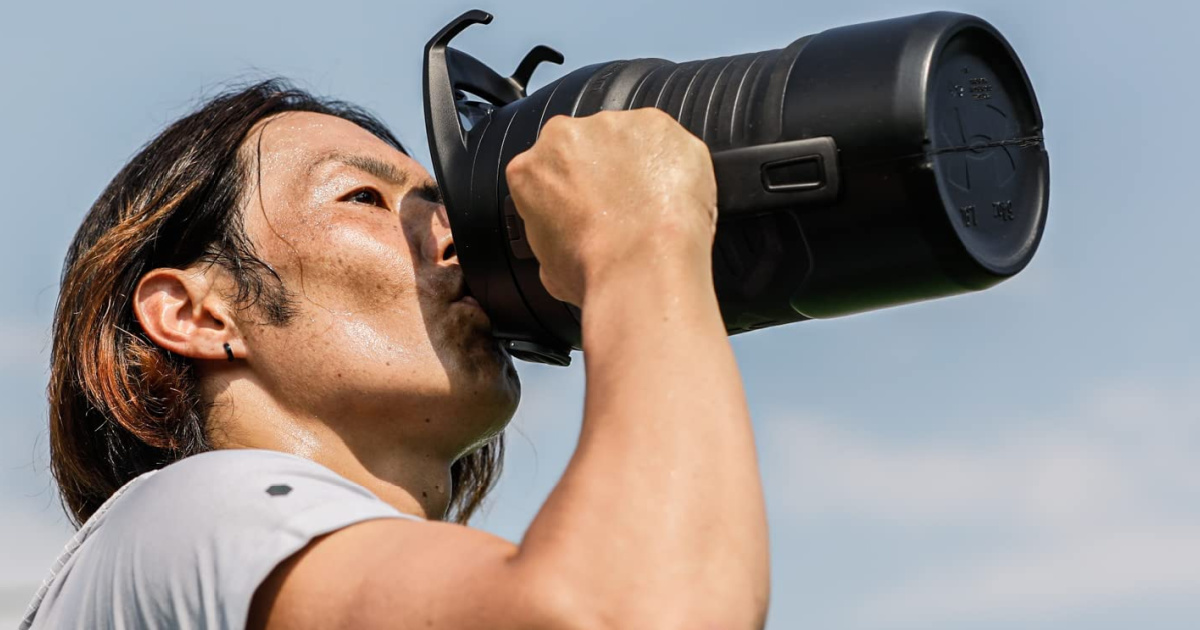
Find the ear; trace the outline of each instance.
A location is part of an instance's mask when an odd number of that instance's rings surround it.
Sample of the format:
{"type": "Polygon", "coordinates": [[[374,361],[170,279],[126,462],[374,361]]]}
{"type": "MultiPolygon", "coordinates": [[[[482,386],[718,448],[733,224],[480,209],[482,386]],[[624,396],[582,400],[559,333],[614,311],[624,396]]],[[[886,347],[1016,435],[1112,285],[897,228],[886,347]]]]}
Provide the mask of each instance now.
{"type": "Polygon", "coordinates": [[[176,354],[195,359],[228,361],[225,343],[229,345],[236,359],[244,359],[247,355],[247,348],[234,322],[230,308],[213,285],[211,274],[199,269],[158,268],[149,272],[142,277],[135,291],[133,302],[136,317],[149,338],[157,345],[176,354]]]}

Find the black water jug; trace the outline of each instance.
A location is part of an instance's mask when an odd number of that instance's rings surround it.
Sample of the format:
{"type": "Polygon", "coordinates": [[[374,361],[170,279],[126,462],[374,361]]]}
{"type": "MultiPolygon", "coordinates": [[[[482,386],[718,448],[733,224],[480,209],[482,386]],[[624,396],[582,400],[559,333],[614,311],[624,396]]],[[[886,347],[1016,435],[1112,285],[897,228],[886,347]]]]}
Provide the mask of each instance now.
{"type": "Polygon", "coordinates": [[[496,335],[516,358],[565,365],[580,342],[580,312],[546,293],[503,175],[509,160],[533,145],[543,124],[554,115],[584,116],[605,110],[657,107],[675,118],[711,148],[718,188],[719,223],[713,250],[714,282],[724,321],[730,334],[809,319],[832,317],[989,288],[1025,268],[1039,245],[1047,214],[1049,172],[1040,112],[1029,79],[1011,47],[989,23],[970,15],[937,12],[832,29],[797,40],[783,49],[683,63],[654,59],[621,60],[579,68],[527,96],[526,85],[540,62],[562,63],[562,55],[542,45],[532,50],[508,78],[447,43],[468,25],[491,22],[490,14],[471,10],[444,28],[426,46],[424,97],[432,163],[445,200],[458,255],[471,292],[489,315],[496,335]]]}

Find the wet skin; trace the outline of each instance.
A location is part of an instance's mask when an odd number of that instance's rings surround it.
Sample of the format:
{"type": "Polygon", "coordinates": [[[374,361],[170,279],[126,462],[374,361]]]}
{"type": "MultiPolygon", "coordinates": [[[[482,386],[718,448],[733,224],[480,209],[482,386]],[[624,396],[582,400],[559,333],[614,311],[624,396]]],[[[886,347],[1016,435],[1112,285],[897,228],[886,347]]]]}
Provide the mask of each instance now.
{"type": "Polygon", "coordinates": [[[490,335],[490,320],[466,291],[444,207],[438,200],[436,184],[418,163],[349,121],[321,114],[292,112],[266,119],[250,132],[242,149],[249,167],[244,227],[260,258],[274,268],[292,296],[295,315],[286,325],[266,323],[262,310],[231,307],[232,283],[218,266],[202,266],[188,271],[158,270],[144,278],[136,300],[139,320],[158,345],[195,359],[212,406],[210,424],[215,446],[267,448],[306,456],[367,487],[403,511],[436,518],[443,515],[449,490],[449,466],[456,458],[507,426],[520,397],[520,383],[509,356],[490,335]],[[230,342],[238,361],[227,362],[221,345],[230,342]]]}
{"type": "Polygon", "coordinates": [[[324,418],[362,418],[367,426],[349,428],[364,430],[383,446],[390,437],[432,439],[443,455],[455,455],[482,437],[504,427],[519,397],[518,381],[510,360],[491,337],[488,318],[473,300],[463,300],[463,274],[453,253],[450,226],[432,178],[419,164],[351,122],[322,114],[288,113],[266,121],[248,137],[261,151],[261,188],[250,191],[251,204],[246,213],[246,229],[264,259],[271,263],[297,298],[298,315],[288,327],[252,326],[246,332],[262,382],[292,409],[324,418]],[[394,426],[373,426],[378,421],[394,426]]]}

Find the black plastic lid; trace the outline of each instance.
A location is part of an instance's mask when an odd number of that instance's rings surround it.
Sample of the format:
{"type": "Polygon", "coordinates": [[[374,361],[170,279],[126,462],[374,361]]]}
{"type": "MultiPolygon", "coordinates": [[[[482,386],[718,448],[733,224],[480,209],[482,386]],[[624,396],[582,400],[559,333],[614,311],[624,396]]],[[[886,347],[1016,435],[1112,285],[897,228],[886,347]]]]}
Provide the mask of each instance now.
{"type": "Polygon", "coordinates": [[[1007,44],[991,29],[972,25],[954,34],[942,48],[928,87],[929,145],[927,155],[936,175],[941,196],[952,226],[970,256],[991,273],[1007,277],[1020,271],[1032,257],[1043,231],[1048,197],[1048,161],[1042,146],[1042,121],[1027,76],[1007,44]]]}

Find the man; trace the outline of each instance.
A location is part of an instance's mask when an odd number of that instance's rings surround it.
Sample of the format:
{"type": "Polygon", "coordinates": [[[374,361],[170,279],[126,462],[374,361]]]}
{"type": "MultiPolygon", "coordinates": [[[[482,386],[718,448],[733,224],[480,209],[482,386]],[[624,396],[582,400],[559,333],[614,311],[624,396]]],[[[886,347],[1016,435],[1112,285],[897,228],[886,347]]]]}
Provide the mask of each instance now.
{"type": "Polygon", "coordinates": [[[354,628],[515,629],[759,628],[764,622],[768,588],[766,520],[748,412],[713,290],[710,261],[716,214],[713,169],[705,146],[662,112],[646,110],[549,121],[535,147],[513,160],[506,174],[550,293],[582,308],[587,390],[582,433],[569,467],[518,546],[463,525],[496,476],[501,433],[519,401],[519,384],[510,359],[490,336],[487,316],[466,293],[437,186],[381,124],[359,111],[269,82],[218,97],[165,131],[130,161],[88,213],[67,257],[55,323],[50,393],[52,460],[65,504],[81,528],[31,607],[25,628],[354,628]]]}

